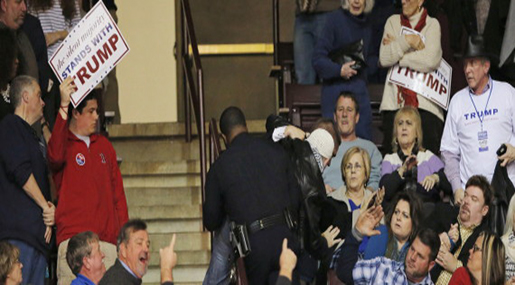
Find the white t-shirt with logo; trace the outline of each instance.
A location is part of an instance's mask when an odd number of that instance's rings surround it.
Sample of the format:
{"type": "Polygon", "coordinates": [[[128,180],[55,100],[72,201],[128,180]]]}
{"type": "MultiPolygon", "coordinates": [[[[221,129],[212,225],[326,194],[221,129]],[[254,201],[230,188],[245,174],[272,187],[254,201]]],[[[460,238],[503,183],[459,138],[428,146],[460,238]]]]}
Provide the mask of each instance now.
{"type": "MultiPolygon", "coordinates": [[[[510,84],[492,80],[486,92],[480,95],[474,95],[467,86],[455,94],[450,103],[441,144],[441,151],[447,151],[460,156],[460,177],[463,190],[467,181],[472,175],[481,174],[491,181],[497,161],[496,150],[504,143],[509,143],[515,146],[515,90],[510,84]],[[480,145],[480,141],[485,139],[486,134],[486,147],[480,145]],[[483,129],[481,129],[481,118],[483,122],[483,129]]],[[[515,161],[508,165],[508,173],[511,180],[515,183],[515,161]]]]}

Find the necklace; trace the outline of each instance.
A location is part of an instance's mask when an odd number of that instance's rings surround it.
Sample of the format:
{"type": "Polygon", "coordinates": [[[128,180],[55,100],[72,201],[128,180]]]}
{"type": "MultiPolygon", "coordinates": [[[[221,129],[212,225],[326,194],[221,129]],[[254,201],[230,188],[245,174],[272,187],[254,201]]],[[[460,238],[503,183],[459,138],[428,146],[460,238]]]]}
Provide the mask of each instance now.
{"type": "Polygon", "coordinates": [[[9,104],[11,103],[9,94],[10,86],[8,83],[6,90],[1,91],[1,95],[2,95],[4,101],[9,104]]]}

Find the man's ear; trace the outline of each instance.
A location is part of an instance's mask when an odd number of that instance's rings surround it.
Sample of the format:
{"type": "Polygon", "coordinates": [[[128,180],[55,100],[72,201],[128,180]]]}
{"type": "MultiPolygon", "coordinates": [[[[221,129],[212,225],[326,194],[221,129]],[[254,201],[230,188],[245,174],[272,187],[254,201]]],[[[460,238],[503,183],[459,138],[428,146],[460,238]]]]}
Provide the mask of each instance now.
{"type": "Polygon", "coordinates": [[[430,261],[429,263],[428,272],[430,272],[434,266],[435,265],[435,261],[430,261]]]}
{"type": "Polygon", "coordinates": [[[29,92],[25,90],[23,91],[22,92],[21,98],[23,102],[28,103],[29,99],[29,92]]]}
{"type": "Polygon", "coordinates": [[[488,60],[487,59],[484,63],[484,65],[486,70],[486,74],[488,74],[491,66],[491,62],[488,60]]]}
{"type": "Polygon", "coordinates": [[[356,114],[356,125],[359,121],[360,117],[359,112],[356,114]]]}
{"type": "Polygon", "coordinates": [[[82,263],[84,264],[81,266],[89,271],[91,268],[91,266],[89,258],[86,256],[84,257],[83,258],[82,263]]]}
{"type": "Polygon", "coordinates": [[[119,252],[120,256],[122,256],[125,260],[127,257],[127,248],[126,244],[122,242],[119,247],[119,252]]]}
{"type": "Polygon", "coordinates": [[[3,13],[5,13],[7,9],[7,5],[6,1],[8,0],[0,0],[0,8],[3,13]]]}
{"type": "Polygon", "coordinates": [[[488,213],[489,209],[489,207],[490,206],[486,205],[481,209],[481,213],[484,218],[488,213]]]}

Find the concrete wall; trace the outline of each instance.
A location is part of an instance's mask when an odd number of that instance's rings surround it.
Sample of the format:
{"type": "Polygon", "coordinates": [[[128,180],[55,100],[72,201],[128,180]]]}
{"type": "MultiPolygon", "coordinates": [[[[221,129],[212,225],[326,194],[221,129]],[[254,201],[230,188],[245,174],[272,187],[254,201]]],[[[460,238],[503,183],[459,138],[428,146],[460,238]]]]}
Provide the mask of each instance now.
{"type": "MultiPolygon", "coordinates": [[[[120,89],[120,104],[122,123],[170,122],[183,121],[183,110],[177,107],[183,105],[182,98],[177,98],[177,80],[176,61],[173,55],[173,47],[176,40],[176,14],[177,0],[152,0],[148,1],[130,0],[117,0],[118,10],[119,26],[131,49],[130,52],[118,67],[118,77],[120,89]]],[[[206,118],[218,118],[222,110],[229,105],[241,106],[249,119],[264,119],[267,115],[276,111],[276,88],[274,79],[268,77],[269,70],[273,63],[272,55],[249,55],[227,56],[202,57],[206,99],[206,118]]],[[[191,0],[191,7],[199,45],[200,44],[272,43],[272,1],[238,0],[231,1],[191,0]]],[[[281,1],[281,41],[292,41],[294,10],[294,1],[281,1]]]]}
{"type": "Polygon", "coordinates": [[[173,122],[177,121],[176,68],[176,61],[173,55],[173,49],[175,41],[175,2],[170,0],[154,0],[148,1],[122,0],[116,2],[118,7],[119,26],[131,49],[129,53],[118,66],[117,72],[119,83],[119,100],[122,123],[173,122]]]}

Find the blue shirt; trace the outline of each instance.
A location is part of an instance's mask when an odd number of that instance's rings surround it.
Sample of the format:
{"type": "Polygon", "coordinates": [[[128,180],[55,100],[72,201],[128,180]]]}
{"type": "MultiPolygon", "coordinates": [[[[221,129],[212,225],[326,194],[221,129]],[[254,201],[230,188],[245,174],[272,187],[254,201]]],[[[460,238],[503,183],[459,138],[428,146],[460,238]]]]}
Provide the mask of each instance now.
{"type": "Polygon", "coordinates": [[[76,279],[73,280],[70,285],[95,285],[95,283],[88,279],[88,278],[81,274],[78,274],[76,279]]]}
{"type": "MultiPolygon", "coordinates": [[[[354,284],[395,284],[404,285],[409,283],[405,273],[404,263],[391,260],[385,257],[378,257],[370,260],[364,260],[357,262],[353,270],[353,274],[354,284]]],[[[415,284],[429,285],[433,284],[429,274],[422,280],[423,281],[415,284]]]]}

